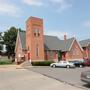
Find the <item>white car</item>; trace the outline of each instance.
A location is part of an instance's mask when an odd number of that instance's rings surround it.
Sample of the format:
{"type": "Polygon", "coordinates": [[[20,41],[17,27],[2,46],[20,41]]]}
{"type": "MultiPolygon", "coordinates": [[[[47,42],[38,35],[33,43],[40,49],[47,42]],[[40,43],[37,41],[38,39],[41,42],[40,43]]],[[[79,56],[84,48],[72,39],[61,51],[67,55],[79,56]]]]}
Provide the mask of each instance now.
{"type": "Polygon", "coordinates": [[[63,67],[70,68],[74,68],[76,66],[74,64],[68,61],[62,61],[55,63],[51,63],[50,66],[55,68],[56,67],[63,67]]]}

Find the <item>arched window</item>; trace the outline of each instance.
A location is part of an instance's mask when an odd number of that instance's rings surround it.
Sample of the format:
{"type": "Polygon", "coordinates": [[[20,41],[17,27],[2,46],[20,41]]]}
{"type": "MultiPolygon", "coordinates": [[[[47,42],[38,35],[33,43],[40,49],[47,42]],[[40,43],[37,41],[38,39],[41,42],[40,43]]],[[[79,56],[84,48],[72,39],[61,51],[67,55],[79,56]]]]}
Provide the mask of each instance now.
{"type": "Polygon", "coordinates": [[[36,55],[38,58],[39,54],[39,48],[37,43],[36,48],[36,55]]]}
{"type": "Polygon", "coordinates": [[[29,50],[29,45],[28,47],[28,52],[29,50]]]}
{"type": "Polygon", "coordinates": [[[40,30],[39,29],[35,29],[34,32],[34,36],[39,37],[40,35],[40,30]]]}

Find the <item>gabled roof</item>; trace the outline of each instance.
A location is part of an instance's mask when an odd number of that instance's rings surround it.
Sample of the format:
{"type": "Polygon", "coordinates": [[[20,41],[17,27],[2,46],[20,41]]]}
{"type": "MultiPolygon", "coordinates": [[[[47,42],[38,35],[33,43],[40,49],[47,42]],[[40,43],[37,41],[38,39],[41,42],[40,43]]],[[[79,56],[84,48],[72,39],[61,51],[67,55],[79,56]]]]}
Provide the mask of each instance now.
{"type": "Polygon", "coordinates": [[[62,41],[60,40],[55,36],[50,36],[46,35],[45,34],[44,39],[45,50],[61,50],[61,46],[60,45],[62,41]]]}
{"type": "Polygon", "coordinates": [[[61,41],[58,37],[54,36],[49,36],[45,35],[44,39],[45,37],[44,45],[45,43],[45,50],[58,50],[65,51],[69,51],[70,48],[73,42],[74,38],[67,39],[66,41],[62,40],[61,41]]]}
{"type": "Polygon", "coordinates": [[[89,43],[90,45],[90,39],[88,39],[80,41],[81,46],[83,47],[87,47],[88,45],[89,43]]]}
{"type": "Polygon", "coordinates": [[[21,40],[22,49],[26,49],[26,32],[24,31],[19,31],[20,40],[21,40]]]}
{"type": "MultiPolygon", "coordinates": [[[[75,39],[76,38],[72,38],[65,40],[67,41],[61,40],[56,36],[52,36],[44,35],[44,42],[45,50],[58,50],[65,51],[69,51],[72,44],[75,39]]],[[[21,41],[22,49],[26,49],[26,32],[24,31],[19,31],[20,39],[21,41]]]]}
{"type": "Polygon", "coordinates": [[[75,40],[74,36],[73,38],[70,38],[65,41],[64,39],[63,41],[63,45],[64,47],[62,51],[70,51],[70,47],[72,46],[74,40],[75,40]]]}

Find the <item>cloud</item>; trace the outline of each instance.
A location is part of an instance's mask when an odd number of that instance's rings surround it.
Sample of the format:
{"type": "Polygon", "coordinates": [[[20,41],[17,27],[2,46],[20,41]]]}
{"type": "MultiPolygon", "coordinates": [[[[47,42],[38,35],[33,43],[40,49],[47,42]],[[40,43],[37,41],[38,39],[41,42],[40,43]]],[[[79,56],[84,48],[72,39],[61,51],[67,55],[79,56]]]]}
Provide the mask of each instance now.
{"type": "Polygon", "coordinates": [[[56,10],[57,12],[61,12],[71,7],[72,7],[72,1],[74,0],[21,0],[23,3],[34,7],[45,7],[49,8],[49,6],[52,10],[56,10]]]}
{"type": "Polygon", "coordinates": [[[45,35],[57,36],[58,37],[61,39],[65,38],[64,37],[64,35],[70,36],[70,34],[69,33],[58,30],[55,30],[51,31],[49,30],[45,32],[45,35]]]}
{"type": "Polygon", "coordinates": [[[50,0],[52,3],[54,7],[55,5],[55,7],[57,10],[57,12],[61,12],[73,6],[72,5],[73,0],[50,0]]]}
{"type": "Polygon", "coordinates": [[[13,4],[8,1],[10,0],[0,0],[0,14],[2,15],[3,14],[7,14],[7,15],[16,17],[19,16],[20,10],[21,12],[20,8],[13,4]]]}
{"type": "Polygon", "coordinates": [[[22,0],[23,2],[24,3],[28,5],[35,6],[42,6],[43,4],[44,3],[40,1],[42,0],[22,0]]]}
{"type": "Polygon", "coordinates": [[[84,27],[89,28],[90,28],[90,21],[85,21],[83,24],[84,27]]]}

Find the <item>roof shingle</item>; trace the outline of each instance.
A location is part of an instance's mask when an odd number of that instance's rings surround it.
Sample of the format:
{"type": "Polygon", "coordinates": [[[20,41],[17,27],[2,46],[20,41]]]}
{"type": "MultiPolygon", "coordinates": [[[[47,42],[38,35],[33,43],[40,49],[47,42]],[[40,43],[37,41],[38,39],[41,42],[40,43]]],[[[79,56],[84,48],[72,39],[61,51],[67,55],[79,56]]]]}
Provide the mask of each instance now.
{"type": "MultiPolygon", "coordinates": [[[[67,41],[61,40],[56,36],[52,36],[44,35],[44,42],[45,50],[58,50],[65,51],[69,51],[70,47],[72,43],[75,38],[71,38],[66,40],[67,41]]],[[[24,31],[19,31],[19,33],[21,41],[22,49],[26,49],[26,43],[25,45],[26,41],[26,32],[24,31]]]]}
{"type": "Polygon", "coordinates": [[[26,32],[24,31],[19,31],[20,40],[21,40],[22,49],[26,49],[26,43],[25,45],[26,41],[26,32]]]}
{"type": "Polygon", "coordinates": [[[88,47],[86,46],[90,43],[90,39],[88,39],[80,41],[81,46],[84,47],[88,47]]]}

